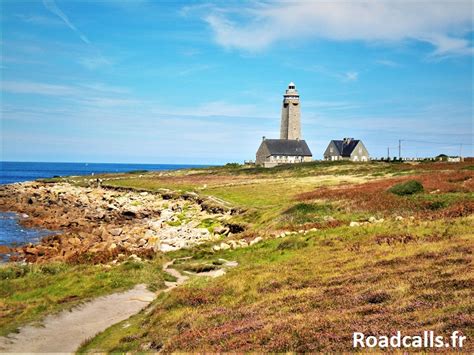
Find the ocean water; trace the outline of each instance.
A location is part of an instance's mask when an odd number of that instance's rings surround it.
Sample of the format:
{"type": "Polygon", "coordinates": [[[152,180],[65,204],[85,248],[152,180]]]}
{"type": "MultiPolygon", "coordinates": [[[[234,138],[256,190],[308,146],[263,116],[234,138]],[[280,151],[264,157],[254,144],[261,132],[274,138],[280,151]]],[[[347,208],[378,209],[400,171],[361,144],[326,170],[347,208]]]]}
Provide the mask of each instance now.
{"type": "MultiPolygon", "coordinates": [[[[20,225],[19,221],[21,217],[17,213],[11,212],[0,212],[0,246],[8,246],[12,247],[30,243],[38,243],[42,237],[53,234],[56,232],[47,229],[31,228],[26,228],[20,225]]],[[[0,251],[0,262],[8,260],[9,254],[4,254],[0,251]]]]}
{"type": "Polygon", "coordinates": [[[101,163],[57,163],[35,162],[0,162],[0,184],[7,184],[34,180],[42,178],[49,178],[57,176],[82,175],[88,175],[106,173],[120,173],[138,170],[161,171],[197,167],[205,167],[204,165],[178,164],[123,164],[101,163]]]}
{"type": "MultiPolygon", "coordinates": [[[[202,165],[184,165],[162,164],[114,164],[84,163],[70,163],[4,162],[0,162],[0,184],[7,184],[34,180],[42,178],[49,178],[57,176],[82,175],[88,175],[104,173],[116,173],[140,170],[159,171],[198,167],[205,167],[202,165]]],[[[39,229],[25,228],[19,224],[20,216],[12,212],[0,212],[0,245],[15,246],[30,243],[36,243],[43,237],[54,233],[54,231],[39,229]]],[[[0,260],[5,260],[8,256],[0,254],[0,260]]]]}
{"type": "Polygon", "coordinates": [[[47,235],[54,234],[55,232],[45,229],[35,229],[22,227],[19,223],[20,216],[16,213],[12,212],[0,212],[0,245],[8,245],[15,246],[20,245],[31,242],[33,243],[39,241],[43,237],[47,235]]]}

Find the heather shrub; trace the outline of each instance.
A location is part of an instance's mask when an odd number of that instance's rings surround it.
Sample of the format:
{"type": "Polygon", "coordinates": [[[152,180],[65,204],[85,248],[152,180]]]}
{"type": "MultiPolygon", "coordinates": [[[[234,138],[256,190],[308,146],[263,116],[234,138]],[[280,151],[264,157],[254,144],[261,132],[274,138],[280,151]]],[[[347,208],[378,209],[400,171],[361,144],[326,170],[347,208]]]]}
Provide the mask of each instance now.
{"type": "Polygon", "coordinates": [[[388,189],[388,191],[399,196],[410,195],[423,191],[423,186],[420,181],[415,180],[411,180],[409,181],[397,184],[388,189]]]}
{"type": "Polygon", "coordinates": [[[292,250],[304,248],[308,246],[308,242],[304,240],[290,238],[292,239],[287,239],[283,241],[278,245],[277,250],[292,250]]]}

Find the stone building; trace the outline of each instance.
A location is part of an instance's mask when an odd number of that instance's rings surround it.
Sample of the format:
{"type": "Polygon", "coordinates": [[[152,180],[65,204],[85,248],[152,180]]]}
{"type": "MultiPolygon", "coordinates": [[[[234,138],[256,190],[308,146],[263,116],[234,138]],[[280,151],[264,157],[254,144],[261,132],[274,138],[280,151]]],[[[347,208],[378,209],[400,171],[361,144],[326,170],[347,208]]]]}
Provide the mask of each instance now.
{"type": "Polygon", "coordinates": [[[358,162],[369,161],[370,157],[368,152],[366,148],[361,140],[356,140],[352,138],[345,138],[342,140],[331,140],[324,154],[324,159],[333,161],[340,160],[349,160],[358,162]]]}
{"type": "Polygon", "coordinates": [[[300,105],[298,92],[295,87],[295,85],[292,81],[288,86],[283,98],[280,132],[280,139],[266,139],[264,136],[260,146],[256,154],[256,164],[266,167],[271,167],[282,164],[306,162],[312,160],[312,154],[306,142],[302,140],[301,131],[300,105]]]}

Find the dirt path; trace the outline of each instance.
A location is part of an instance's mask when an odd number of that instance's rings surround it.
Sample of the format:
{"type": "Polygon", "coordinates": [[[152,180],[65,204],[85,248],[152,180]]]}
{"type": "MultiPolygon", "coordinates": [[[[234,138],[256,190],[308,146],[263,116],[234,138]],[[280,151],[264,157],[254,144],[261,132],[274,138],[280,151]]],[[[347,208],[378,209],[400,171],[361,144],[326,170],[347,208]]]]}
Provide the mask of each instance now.
{"type": "MultiPolygon", "coordinates": [[[[117,323],[124,320],[137,313],[147,306],[156,298],[157,294],[147,290],[145,285],[137,285],[132,290],[100,297],[70,310],[66,310],[56,315],[47,316],[40,327],[30,326],[23,326],[18,333],[13,333],[6,337],[0,337],[0,352],[19,353],[31,353],[35,352],[48,353],[56,352],[67,353],[74,353],[84,341],[91,338],[100,332],[117,323]]],[[[189,278],[170,268],[174,260],[163,265],[164,271],[175,277],[177,282],[165,282],[167,288],[159,292],[167,292],[185,282],[189,278]]]]}

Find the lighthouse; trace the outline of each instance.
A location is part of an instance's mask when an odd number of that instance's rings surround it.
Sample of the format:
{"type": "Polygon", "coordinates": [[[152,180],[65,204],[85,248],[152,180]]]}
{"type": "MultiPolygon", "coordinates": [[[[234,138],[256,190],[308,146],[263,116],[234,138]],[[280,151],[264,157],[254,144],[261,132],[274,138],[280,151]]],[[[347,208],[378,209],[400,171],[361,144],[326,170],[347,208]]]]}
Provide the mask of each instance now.
{"type": "Polygon", "coordinates": [[[312,161],[312,154],[306,142],[302,139],[301,132],[300,112],[299,99],[299,95],[294,83],[292,81],[288,86],[283,97],[280,132],[280,139],[268,139],[264,137],[256,153],[256,164],[265,167],[273,167],[280,164],[288,164],[308,162],[312,161]]]}
{"type": "Polygon", "coordinates": [[[291,140],[298,140],[302,139],[301,132],[300,104],[299,99],[299,95],[294,83],[291,81],[283,96],[282,111],[281,118],[280,139],[291,140]]]}

